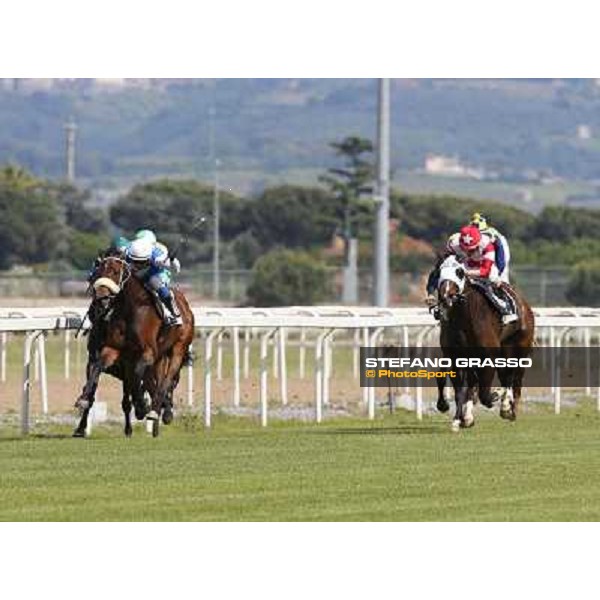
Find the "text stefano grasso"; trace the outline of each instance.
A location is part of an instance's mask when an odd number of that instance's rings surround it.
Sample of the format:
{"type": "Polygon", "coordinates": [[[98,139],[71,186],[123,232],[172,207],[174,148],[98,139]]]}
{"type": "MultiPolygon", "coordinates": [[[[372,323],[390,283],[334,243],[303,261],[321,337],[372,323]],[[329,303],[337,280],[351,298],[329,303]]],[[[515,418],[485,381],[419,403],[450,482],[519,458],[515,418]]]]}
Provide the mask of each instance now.
{"type": "Polygon", "coordinates": [[[531,368],[533,364],[532,358],[498,357],[491,358],[487,357],[482,358],[476,357],[459,357],[454,359],[446,357],[425,358],[413,357],[415,358],[401,357],[366,357],[364,366],[371,369],[382,368],[394,369],[403,368],[413,369],[426,368],[437,369],[441,368],[445,369],[450,368],[483,368],[487,367],[502,368],[531,368]]]}

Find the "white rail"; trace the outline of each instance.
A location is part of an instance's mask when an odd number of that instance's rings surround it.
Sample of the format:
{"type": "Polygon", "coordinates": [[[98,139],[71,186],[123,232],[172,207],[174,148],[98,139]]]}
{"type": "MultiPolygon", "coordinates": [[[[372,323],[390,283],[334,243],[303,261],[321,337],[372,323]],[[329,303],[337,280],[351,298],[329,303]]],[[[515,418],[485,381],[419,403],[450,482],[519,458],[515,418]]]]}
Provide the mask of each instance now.
{"type": "MultiPolygon", "coordinates": [[[[258,335],[260,340],[259,395],[260,416],[263,427],[268,424],[268,351],[272,341],[274,374],[278,378],[282,405],[287,401],[286,349],[289,331],[298,331],[300,342],[300,374],[304,376],[308,332],[319,332],[313,337],[315,364],[315,420],[320,423],[328,404],[331,367],[331,348],[335,343],[334,332],[342,330],[353,331],[353,375],[357,375],[357,356],[361,344],[376,344],[382,335],[392,335],[395,343],[407,344],[410,332],[417,344],[423,345],[435,335],[437,324],[425,308],[418,307],[383,309],[375,307],[320,307],[247,308],[194,308],[197,331],[204,333],[204,424],[210,428],[212,415],[213,347],[217,339],[217,371],[220,376],[222,361],[222,334],[227,330],[235,337],[233,345],[233,406],[240,405],[240,352],[243,351],[243,376],[248,376],[249,339],[258,335]],[[245,343],[240,349],[240,335],[245,343]]],[[[30,376],[31,356],[34,346],[44,413],[48,410],[44,339],[46,332],[65,331],[64,354],[65,379],[70,377],[70,347],[72,330],[79,329],[88,307],[54,307],[49,308],[0,308],[0,353],[1,381],[6,380],[6,354],[9,332],[25,332],[23,367],[22,420],[22,433],[29,432],[30,376]]],[[[595,330],[600,344],[600,308],[557,307],[535,309],[537,339],[550,341],[552,345],[561,346],[579,332],[588,347],[591,341],[591,331],[595,330]]],[[[375,415],[375,388],[364,388],[363,395],[367,415],[372,420],[375,415]]],[[[193,374],[191,366],[187,379],[188,406],[194,406],[193,374]]],[[[556,414],[561,411],[561,389],[556,380],[552,390],[556,414]]],[[[417,418],[423,418],[422,390],[416,387],[415,405],[417,418]]],[[[600,388],[596,400],[600,411],[600,388]]]]}

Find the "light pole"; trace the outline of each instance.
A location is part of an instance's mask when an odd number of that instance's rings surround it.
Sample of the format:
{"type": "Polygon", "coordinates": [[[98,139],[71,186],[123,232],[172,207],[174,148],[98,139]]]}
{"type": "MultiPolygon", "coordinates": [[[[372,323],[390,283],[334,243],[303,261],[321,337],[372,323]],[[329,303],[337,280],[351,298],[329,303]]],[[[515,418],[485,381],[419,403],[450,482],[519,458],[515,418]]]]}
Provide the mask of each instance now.
{"type": "Polygon", "coordinates": [[[72,118],[72,116],[64,126],[66,137],[66,180],[70,183],[74,183],[75,179],[75,146],[77,126],[72,118]]]}
{"type": "Polygon", "coordinates": [[[214,299],[219,301],[220,283],[220,209],[219,186],[219,160],[215,158],[214,169],[214,204],[213,208],[214,222],[214,240],[213,263],[213,291],[214,299]]]}
{"type": "Polygon", "coordinates": [[[377,174],[376,197],[375,195],[376,209],[374,244],[374,270],[373,305],[384,307],[388,305],[389,297],[389,185],[390,159],[390,80],[382,77],[379,81],[378,107],[377,174]]]}
{"type": "Polygon", "coordinates": [[[216,108],[214,105],[209,108],[209,121],[210,127],[209,134],[210,156],[214,171],[214,186],[213,209],[213,296],[216,301],[219,301],[220,285],[220,209],[219,186],[219,170],[220,162],[216,155],[216,139],[215,132],[216,126],[215,122],[216,108]]]}

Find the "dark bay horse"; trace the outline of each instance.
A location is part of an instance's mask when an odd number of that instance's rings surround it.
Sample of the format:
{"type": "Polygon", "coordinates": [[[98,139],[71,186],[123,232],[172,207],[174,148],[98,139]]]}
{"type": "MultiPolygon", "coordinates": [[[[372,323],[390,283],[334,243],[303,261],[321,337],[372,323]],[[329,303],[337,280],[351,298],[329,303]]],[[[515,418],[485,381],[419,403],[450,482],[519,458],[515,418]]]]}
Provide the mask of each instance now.
{"type": "Polygon", "coordinates": [[[109,256],[100,261],[96,269],[96,277],[93,285],[94,299],[110,305],[104,337],[99,350],[89,366],[86,383],[76,405],[84,409],[91,405],[101,372],[108,372],[117,365],[121,365],[124,384],[132,392],[136,408],[140,393],[143,401],[143,390],[148,391],[152,399],[151,411],[145,417],[153,421],[153,434],[158,436],[158,423],[162,413],[163,423],[169,423],[172,419],[172,395],[179,378],[179,372],[194,336],[194,317],[185,297],[178,289],[173,290],[182,315],[183,325],[165,327],[156,307],[155,300],[143,284],[131,271],[131,267],[121,257],[109,256]]]}
{"type": "MultiPolygon", "coordinates": [[[[87,346],[88,358],[86,369],[86,380],[90,378],[92,366],[98,359],[100,351],[106,340],[109,323],[112,317],[114,325],[114,303],[123,281],[116,283],[111,280],[104,282],[106,287],[110,288],[111,294],[96,294],[94,284],[98,277],[96,270],[106,258],[113,257],[119,260],[123,260],[122,254],[117,251],[108,251],[96,259],[94,272],[90,278],[90,285],[89,290],[92,296],[91,302],[87,315],[91,324],[88,334],[87,346]]],[[[135,381],[126,361],[121,357],[112,365],[106,369],[106,373],[122,381],[122,407],[125,418],[125,426],[124,431],[126,436],[131,436],[132,432],[131,417],[131,410],[134,406],[137,420],[141,420],[145,417],[147,410],[143,389],[140,381],[135,381]]],[[[80,420],[74,432],[72,437],[85,437],[90,412],[95,400],[97,385],[92,386],[86,398],[80,397],[76,404],[81,411],[80,420]]],[[[123,275],[129,276],[125,268],[123,275]]]]}
{"type": "MultiPolygon", "coordinates": [[[[445,356],[457,357],[466,349],[489,351],[490,355],[515,358],[525,358],[530,356],[533,347],[535,321],[531,307],[517,290],[511,289],[519,318],[516,322],[504,325],[499,314],[493,307],[481,288],[472,284],[465,275],[462,265],[452,255],[441,264],[438,292],[442,326],[440,343],[445,356]]],[[[496,369],[492,366],[457,370],[457,377],[452,379],[456,401],[456,412],[453,423],[453,429],[472,426],[475,421],[472,413],[473,401],[473,391],[476,386],[481,403],[490,408],[496,400],[500,399],[500,417],[511,420],[516,420],[525,370],[521,367],[496,369]],[[500,390],[493,390],[492,385],[496,371],[501,385],[500,390]]]]}

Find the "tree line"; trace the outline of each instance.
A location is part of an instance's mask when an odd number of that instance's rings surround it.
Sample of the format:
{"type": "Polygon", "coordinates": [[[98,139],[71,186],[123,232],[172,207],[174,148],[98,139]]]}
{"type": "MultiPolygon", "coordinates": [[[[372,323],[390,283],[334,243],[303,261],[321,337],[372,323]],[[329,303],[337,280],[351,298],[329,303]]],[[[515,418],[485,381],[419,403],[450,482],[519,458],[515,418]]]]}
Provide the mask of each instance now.
{"type": "MultiPolygon", "coordinates": [[[[93,207],[90,193],[70,185],[41,179],[18,167],[8,166],[0,169],[0,269],[5,270],[21,265],[32,266],[40,270],[87,269],[100,249],[106,247],[112,235],[121,234],[128,236],[141,227],[152,227],[169,246],[177,248],[179,257],[187,268],[209,263],[212,257],[212,219],[214,188],[198,181],[163,179],[135,186],[107,210],[93,207]],[[204,227],[198,227],[200,217],[206,218],[204,227]]],[[[472,212],[479,211],[487,215],[491,223],[507,236],[511,244],[514,265],[564,265],[573,267],[588,299],[592,297],[596,278],[588,271],[600,255],[600,211],[562,207],[548,207],[536,215],[502,204],[454,197],[416,196],[393,192],[391,199],[391,217],[399,223],[398,233],[392,240],[392,269],[423,273],[432,263],[435,251],[443,247],[448,235],[467,222],[472,212]]],[[[249,269],[265,254],[278,249],[300,251],[320,265],[338,266],[342,260],[338,254],[326,251],[336,236],[341,237],[348,226],[359,240],[361,266],[371,265],[374,209],[370,199],[356,194],[349,196],[318,186],[281,185],[269,188],[255,197],[244,197],[220,190],[222,255],[222,268],[249,269]]]]}

